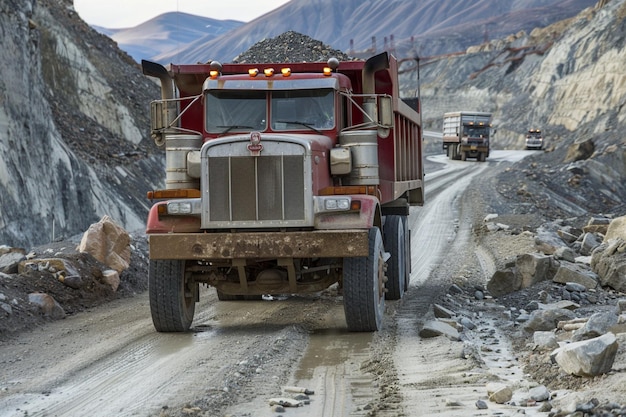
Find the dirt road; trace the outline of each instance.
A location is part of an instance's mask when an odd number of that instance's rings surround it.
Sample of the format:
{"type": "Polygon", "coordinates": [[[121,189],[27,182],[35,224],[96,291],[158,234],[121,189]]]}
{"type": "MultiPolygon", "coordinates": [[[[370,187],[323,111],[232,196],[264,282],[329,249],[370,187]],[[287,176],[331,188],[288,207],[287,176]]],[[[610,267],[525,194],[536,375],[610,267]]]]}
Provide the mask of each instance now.
{"type": "Polygon", "coordinates": [[[473,178],[528,153],[494,153],[487,163],[448,161],[440,156],[429,162],[426,178],[427,205],[411,209],[412,274],[410,288],[402,301],[388,302],[384,330],[376,334],[347,333],[341,300],[331,290],[312,297],[290,297],[276,300],[218,302],[213,288],[203,290],[190,334],[163,334],[153,331],[146,293],[113,303],[33,330],[0,347],[0,416],[170,416],[191,415],[214,416],[276,416],[269,399],[294,395],[282,391],[285,386],[302,386],[315,392],[303,407],[289,408],[284,415],[333,417],[366,416],[468,415],[476,410],[474,403],[483,393],[486,372],[504,372],[508,377],[519,378],[514,361],[508,362],[507,345],[503,338],[491,343],[491,349],[501,352],[492,367],[480,367],[474,361],[461,359],[464,344],[443,338],[423,339],[418,336],[419,328],[436,298],[444,295],[458,273],[468,268],[483,276],[493,273],[493,258],[471,243],[473,220],[484,215],[464,191],[473,178]]]}

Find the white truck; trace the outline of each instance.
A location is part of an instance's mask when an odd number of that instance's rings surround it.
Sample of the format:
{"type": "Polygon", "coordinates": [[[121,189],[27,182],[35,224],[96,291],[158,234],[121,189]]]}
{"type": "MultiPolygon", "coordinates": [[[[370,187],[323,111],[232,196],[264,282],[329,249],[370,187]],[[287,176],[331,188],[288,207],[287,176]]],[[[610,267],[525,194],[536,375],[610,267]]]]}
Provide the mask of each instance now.
{"type": "Polygon", "coordinates": [[[529,129],[526,136],[526,150],[542,150],[544,146],[544,140],[543,135],[541,129],[529,129]]]}
{"type": "Polygon", "coordinates": [[[491,113],[483,112],[460,111],[445,113],[443,121],[443,148],[449,159],[461,160],[465,161],[468,158],[476,158],[477,161],[484,162],[489,155],[490,143],[490,138],[496,132],[492,128],[491,121],[492,117],[491,113]]]}

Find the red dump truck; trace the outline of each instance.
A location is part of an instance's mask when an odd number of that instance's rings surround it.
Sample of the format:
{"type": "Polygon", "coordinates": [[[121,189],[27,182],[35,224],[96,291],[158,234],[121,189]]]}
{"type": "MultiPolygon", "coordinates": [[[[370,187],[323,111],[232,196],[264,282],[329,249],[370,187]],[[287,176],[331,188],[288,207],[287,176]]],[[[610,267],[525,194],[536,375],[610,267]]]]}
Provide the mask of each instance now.
{"type": "Polygon", "coordinates": [[[142,61],[143,74],[160,79],[161,98],[151,103],[151,133],[157,145],[165,147],[165,188],[147,192],[153,203],[146,220],[149,243],[149,294],[151,314],[156,331],[179,332],[190,329],[201,284],[215,287],[219,301],[256,300],[265,295],[317,293],[337,283],[342,294],[347,327],[351,331],[377,331],[381,326],[385,299],[400,299],[409,284],[410,262],[409,207],[424,203],[422,136],[418,99],[400,99],[397,60],[384,52],[365,61],[345,61],[237,64],[217,63],[163,66],[149,61],[142,61]]]}
{"type": "Polygon", "coordinates": [[[445,113],[443,120],[443,148],[450,160],[461,160],[465,161],[468,158],[475,158],[477,161],[484,162],[489,155],[490,145],[490,138],[496,132],[491,130],[491,113],[479,112],[462,111],[445,113]]]}

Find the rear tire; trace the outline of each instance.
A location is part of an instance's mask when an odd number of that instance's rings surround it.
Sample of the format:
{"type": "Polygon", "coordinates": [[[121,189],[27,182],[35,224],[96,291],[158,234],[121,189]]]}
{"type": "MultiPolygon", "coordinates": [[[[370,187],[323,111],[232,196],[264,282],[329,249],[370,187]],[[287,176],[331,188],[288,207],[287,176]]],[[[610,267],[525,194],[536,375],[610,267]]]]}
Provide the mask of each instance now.
{"type": "Polygon", "coordinates": [[[195,303],[198,297],[198,284],[191,279],[191,275],[185,273],[185,261],[175,260],[151,260],[149,264],[149,296],[152,319],[155,329],[160,332],[183,332],[189,330],[195,313],[195,303]]]}
{"type": "Polygon", "coordinates": [[[384,227],[384,237],[385,249],[391,256],[388,262],[387,274],[388,280],[386,284],[387,290],[384,297],[388,300],[398,300],[402,298],[406,289],[407,274],[408,276],[406,257],[406,245],[405,232],[406,223],[403,219],[403,216],[395,215],[386,216],[384,227]]]}
{"type": "Polygon", "coordinates": [[[372,227],[369,231],[369,255],[365,257],[348,257],[343,260],[343,277],[344,309],[348,330],[355,332],[369,332],[381,330],[385,298],[383,293],[384,263],[384,258],[382,237],[378,227],[372,227]]]}

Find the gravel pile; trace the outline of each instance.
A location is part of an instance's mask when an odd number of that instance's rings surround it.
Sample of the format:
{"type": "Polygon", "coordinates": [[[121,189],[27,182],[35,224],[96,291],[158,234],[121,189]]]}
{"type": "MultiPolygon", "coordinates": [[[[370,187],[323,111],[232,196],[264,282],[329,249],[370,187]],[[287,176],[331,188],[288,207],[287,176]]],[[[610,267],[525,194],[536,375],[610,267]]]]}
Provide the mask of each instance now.
{"type": "Polygon", "coordinates": [[[355,59],[341,51],[333,49],[329,46],[308,36],[292,31],[288,31],[274,38],[269,39],[265,39],[255,44],[245,52],[234,58],[233,63],[274,62],[278,63],[285,62],[326,62],[330,57],[335,57],[340,61],[347,61],[355,59]]]}

